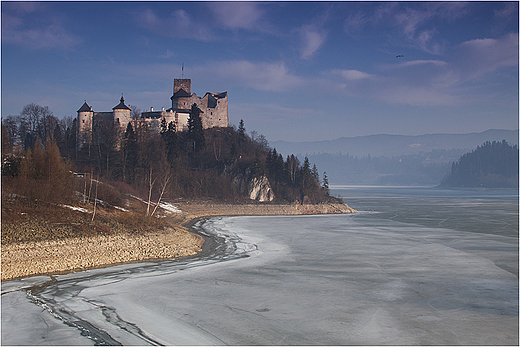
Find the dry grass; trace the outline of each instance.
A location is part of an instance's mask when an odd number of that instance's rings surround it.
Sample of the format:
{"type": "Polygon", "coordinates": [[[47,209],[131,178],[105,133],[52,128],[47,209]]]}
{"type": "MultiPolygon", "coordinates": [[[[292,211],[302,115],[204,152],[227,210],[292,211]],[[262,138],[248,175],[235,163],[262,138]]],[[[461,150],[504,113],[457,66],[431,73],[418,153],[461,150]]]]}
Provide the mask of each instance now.
{"type": "Polygon", "coordinates": [[[112,235],[124,233],[139,234],[161,230],[169,226],[169,223],[161,219],[145,217],[142,211],[131,211],[125,212],[110,208],[103,208],[98,205],[94,221],[92,221],[93,205],[81,205],[81,207],[90,211],[90,213],[76,211],[69,208],[39,201],[35,204],[29,203],[24,198],[6,198],[2,196],[1,241],[4,245],[13,243],[83,237],[91,237],[101,235],[112,235]]]}

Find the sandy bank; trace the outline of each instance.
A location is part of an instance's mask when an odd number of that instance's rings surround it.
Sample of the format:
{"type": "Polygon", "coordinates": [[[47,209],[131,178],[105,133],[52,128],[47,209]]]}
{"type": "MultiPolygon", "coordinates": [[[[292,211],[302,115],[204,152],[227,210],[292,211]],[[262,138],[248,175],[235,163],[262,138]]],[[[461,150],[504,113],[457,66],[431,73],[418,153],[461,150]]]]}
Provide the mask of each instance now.
{"type": "Polygon", "coordinates": [[[249,215],[299,215],[322,214],[338,214],[353,213],[358,212],[345,204],[332,203],[316,204],[317,205],[309,204],[304,205],[298,204],[232,204],[208,202],[196,202],[190,201],[188,202],[176,202],[175,205],[183,212],[197,217],[208,216],[226,216],[249,215]]]}
{"type": "Polygon", "coordinates": [[[264,215],[289,215],[347,213],[357,212],[345,204],[293,205],[228,204],[205,202],[182,202],[174,204],[182,211],[182,218],[177,214],[172,214],[172,227],[156,233],[147,233],[143,235],[129,234],[104,235],[32,242],[13,243],[1,246],[1,281],[41,274],[64,273],[99,267],[104,267],[117,264],[155,259],[163,259],[176,258],[194,255],[201,250],[204,240],[201,236],[192,233],[182,226],[192,219],[209,216],[264,215]]]}

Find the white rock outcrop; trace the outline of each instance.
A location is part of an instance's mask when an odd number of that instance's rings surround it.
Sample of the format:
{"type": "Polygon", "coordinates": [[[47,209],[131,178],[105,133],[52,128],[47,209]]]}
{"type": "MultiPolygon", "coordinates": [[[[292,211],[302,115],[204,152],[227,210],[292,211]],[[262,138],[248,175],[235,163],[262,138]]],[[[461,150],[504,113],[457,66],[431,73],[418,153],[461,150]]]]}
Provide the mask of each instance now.
{"type": "Polygon", "coordinates": [[[257,177],[252,178],[249,182],[248,190],[249,198],[253,200],[260,201],[260,202],[273,201],[275,197],[274,198],[274,193],[272,189],[266,176],[262,176],[261,178],[255,178],[257,177]]]}

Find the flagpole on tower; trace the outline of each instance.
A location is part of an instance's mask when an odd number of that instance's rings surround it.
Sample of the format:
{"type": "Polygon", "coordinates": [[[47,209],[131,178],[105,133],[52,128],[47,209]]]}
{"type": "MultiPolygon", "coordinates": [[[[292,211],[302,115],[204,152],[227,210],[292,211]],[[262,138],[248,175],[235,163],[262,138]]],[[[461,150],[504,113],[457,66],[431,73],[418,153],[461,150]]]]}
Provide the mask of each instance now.
{"type": "Polygon", "coordinates": [[[184,64],[182,61],[182,79],[184,79],[184,64]]]}

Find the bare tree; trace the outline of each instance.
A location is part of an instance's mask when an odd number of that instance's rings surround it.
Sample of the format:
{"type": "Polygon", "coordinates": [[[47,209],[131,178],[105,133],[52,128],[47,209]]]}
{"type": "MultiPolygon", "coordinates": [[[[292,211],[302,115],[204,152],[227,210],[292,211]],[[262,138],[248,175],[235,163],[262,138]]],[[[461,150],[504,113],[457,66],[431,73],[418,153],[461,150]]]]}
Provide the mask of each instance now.
{"type": "Polygon", "coordinates": [[[149,216],[150,214],[151,197],[154,184],[155,184],[156,179],[153,179],[153,170],[151,165],[150,164],[149,177],[149,185],[148,200],[148,204],[147,209],[146,216],[149,216]]]}
{"type": "Polygon", "coordinates": [[[52,133],[58,121],[56,117],[54,117],[52,113],[46,105],[45,107],[31,103],[32,104],[25,105],[20,114],[21,119],[24,124],[24,128],[34,137],[38,136],[44,141],[48,137],[52,136],[52,133]]]}
{"type": "Polygon", "coordinates": [[[161,202],[164,192],[165,192],[170,180],[172,176],[170,170],[168,170],[163,177],[160,194],[157,202],[154,209],[151,214],[151,216],[153,216],[161,202]]]}
{"type": "Polygon", "coordinates": [[[96,180],[96,186],[94,202],[94,208],[93,212],[92,221],[94,221],[95,216],[96,212],[97,202],[98,186],[99,182],[99,177],[98,175],[98,180],[96,180]]]}

